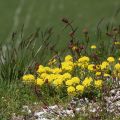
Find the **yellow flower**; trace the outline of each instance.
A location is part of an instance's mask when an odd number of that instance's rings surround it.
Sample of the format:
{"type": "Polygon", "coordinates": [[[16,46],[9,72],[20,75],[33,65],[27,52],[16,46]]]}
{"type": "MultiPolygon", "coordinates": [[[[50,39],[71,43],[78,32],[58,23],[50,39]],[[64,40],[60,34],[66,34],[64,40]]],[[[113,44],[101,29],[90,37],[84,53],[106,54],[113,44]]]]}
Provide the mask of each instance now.
{"type": "Polygon", "coordinates": [[[84,86],[82,85],[77,85],[76,87],[76,91],[80,91],[78,92],[83,93],[84,89],[84,86]]]}
{"type": "Polygon", "coordinates": [[[74,84],[79,84],[80,83],[80,79],[78,77],[74,77],[70,80],[72,80],[74,84]]]}
{"type": "Polygon", "coordinates": [[[100,70],[101,66],[100,65],[96,65],[95,68],[96,70],[100,70]]]}
{"type": "Polygon", "coordinates": [[[41,73],[43,74],[39,75],[40,78],[44,79],[50,74],[45,73],[41,73]]]}
{"type": "Polygon", "coordinates": [[[23,76],[22,79],[23,81],[28,82],[34,82],[35,78],[34,75],[30,74],[27,74],[23,76]]]}
{"type": "Polygon", "coordinates": [[[117,75],[120,80],[120,73],[117,74],[119,75],[117,75]]]}
{"type": "Polygon", "coordinates": [[[73,85],[73,81],[72,80],[68,80],[64,83],[68,86],[69,86],[73,85]]]}
{"type": "Polygon", "coordinates": [[[108,57],[107,60],[110,64],[111,63],[115,61],[114,57],[108,57]]]}
{"type": "Polygon", "coordinates": [[[91,45],[91,49],[96,49],[97,48],[96,45],[91,45]]]}
{"type": "Polygon", "coordinates": [[[56,63],[56,59],[51,59],[50,61],[49,59],[48,65],[51,65],[56,63]]]}
{"type": "Polygon", "coordinates": [[[52,72],[51,68],[49,67],[44,67],[46,73],[47,72],[52,72]]]}
{"type": "Polygon", "coordinates": [[[54,75],[54,74],[50,74],[46,76],[44,80],[48,80],[49,83],[53,81],[57,76],[54,75]]]}
{"type": "Polygon", "coordinates": [[[90,61],[89,57],[85,56],[84,56],[80,58],[79,57],[78,62],[83,62],[81,63],[85,62],[89,62],[90,61]]]}
{"type": "Polygon", "coordinates": [[[117,63],[114,67],[116,71],[120,72],[120,63],[117,63]]]}
{"type": "Polygon", "coordinates": [[[96,88],[101,88],[103,84],[103,81],[101,80],[95,80],[95,82],[94,83],[96,88]]]}
{"type": "Polygon", "coordinates": [[[82,68],[83,69],[88,68],[88,63],[86,62],[84,63],[78,63],[78,66],[82,68]]]}
{"type": "Polygon", "coordinates": [[[61,74],[53,74],[53,78],[56,79],[62,79],[63,78],[61,74]]]}
{"type": "Polygon", "coordinates": [[[101,70],[106,69],[108,68],[109,64],[107,61],[103,61],[101,65],[101,70]]]}
{"type": "Polygon", "coordinates": [[[62,75],[63,79],[71,79],[71,74],[69,73],[65,73],[62,75]]]}
{"type": "Polygon", "coordinates": [[[62,79],[57,79],[53,81],[53,85],[57,86],[61,86],[63,82],[62,79]]]}
{"type": "Polygon", "coordinates": [[[77,46],[73,46],[72,49],[74,52],[78,47],[77,46]]]}
{"type": "Polygon", "coordinates": [[[61,73],[63,71],[59,68],[55,68],[51,70],[53,71],[52,72],[56,74],[61,73]]]}
{"type": "Polygon", "coordinates": [[[101,75],[101,72],[95,72],[97,73],[94,75],[99,76],[101,75]]]}
{"type": "Polygon", "coordinates": [[[94,64],[90,64],[89,66],[88,64],[88,69],[89,71],[93,71],[94,69],[95,64],[94,66],[94,64]]]}
{"type": "Polygon", "coordinates": [[[120,45],[120,42],[116,41],[118,42],[114,42],[115,45],[120,45]]]}
{"type": "Polygon", "coordinates": [[[39,74],[46,72],[45,68],[43,67],[45,66],[40,65],[37,71],[39,74]]]}
{"type": "Polygon", "coordinates": [[[62,70],[68,71],[72,71],[74,66],[74,63],[70,61],[66,62],[62,62],[61,64],[62,66],[62,70]]]}
{"type": "Polygon", "coordinates": [[[37,85],[41,85],[40,86],[44,84],[44,80],[40,78],[37,78],[36,83],[37,85]]]}
{"type": "Polygon", "coordinates": [[[65,58],[66,63],[68,61],[73,61],[73,57],[71,55],[67,55],[65,58]]]}
{"type": "Polygon", "coordinates": [[[104,77],[109,77],[110,75],[111,74],[104,73],[104,77]]]}
{"type": "Polygon", "coordinates": [[[52,74],[54,80],[55,79],[59,79],[57,78],[63,79],[63,76],[60,74],[52,74]]]}
{"type": "Polygon", "coordinates": [[[71,86],[67,88],[67,93],[70,94],[75,94],[75,88],[72,86],[71,86]]]}
{"type": "Polygon", "coordinates": [[[88,87],[92,84],[90,83],[94,80],[90,77],[86,77],[82,83],[82,84],[84,87],[88,87]]]}
{"type": "Polygon", "coordinates": [[[70,66],[74,67],[74,63],[71,61],[67,61],[67,64],[70,66]]]}

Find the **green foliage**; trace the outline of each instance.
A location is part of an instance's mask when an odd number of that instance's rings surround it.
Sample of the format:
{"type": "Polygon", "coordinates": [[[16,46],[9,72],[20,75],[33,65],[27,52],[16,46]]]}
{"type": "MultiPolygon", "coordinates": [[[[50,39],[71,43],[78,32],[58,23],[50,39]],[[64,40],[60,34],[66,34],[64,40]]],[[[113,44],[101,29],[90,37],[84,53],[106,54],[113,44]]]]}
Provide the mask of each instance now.
{"type": "Polygon", "coordinates": [[[49,55],[48,48],[47,48],[50,41],[49,40],[49,39],[51,35],[48,30],[46,31],[44,32],[46,33],[41,32],[41,39],[39,36],[39,29],[38,29],[34,32],[28,36],[27,37],[23,36],[23,28],[22,28],[20,33],[13,33],[12,37],[10,42],[4,43],[0,45],[0,50],[1,48],[0,55],[0,80],[3,81],[7,81],[8,83],[22,78],[21,77],[24,73],[31,72],[35,72],[30,68],[34,68],[36,64],[43,63],[45,63],[49,57],[50,56],[46,57],[46,61],[44,58],[46,55],[46,51],[48,54],[49,55]]]}
{"type": "Polygon", "coordinates": [[[1,83],[0,81],[0,119],[2,120],[6,120],[11,119],[11,118],[13,114],[13,113],[20,114],[20,115],[25,114],[21,112],[23,109],[23,105],[33,105],[33,103],[37,101],[37,99],[34,93],[30,91],[32,90],[31,89],[30,86],[27,86],[23,85],[20,81],[18,82],[10,82],[12,83],[8,85],[4,82],[1,83]]]}

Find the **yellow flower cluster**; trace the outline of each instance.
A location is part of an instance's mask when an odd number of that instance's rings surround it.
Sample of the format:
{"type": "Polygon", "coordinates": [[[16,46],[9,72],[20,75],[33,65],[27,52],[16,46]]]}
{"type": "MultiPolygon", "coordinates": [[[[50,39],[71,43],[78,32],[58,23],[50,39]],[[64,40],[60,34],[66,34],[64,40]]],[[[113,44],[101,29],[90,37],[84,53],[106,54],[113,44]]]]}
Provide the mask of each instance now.
{"type": "Polygon", "coordinates": [[[103,81],[101,80],[95,80],[95,87],[100,88],[102,87],[103,83],[103,81]]]}
{"type": "Polygon", "coordinates": [[[85,56],[83,56],[79,58],[78,61],[76,61],[77,66],[82,67],[80,68],[84,68],[83,69],[88,67],[88,64],[90,60],[89,57],[85,56]]]}
{"type": "Polygon", "coordinates": [[[107,60],[110,64],[111,63],[115,61],[114,57],[108,57],[107,60]]]}
{"type": "Polygon", "coordinates": [[[33,81],[34,82],[35,81],[35,77],[31,74],[27,74],[22,77],[22,78],[24,82],[32,82],[33,81]]]}
{"type": "Polygon", "coordinates": [[[117,45],[120,45],[120,42],[118,41],[113,44],[117,45]]]}
{"type": "Polygon", "coordinates": [[[92,84],[90,83],[94,80],[90,77],[86,77],[83,82],[83,84],[82,82],[83,86],[88,87],[92,84]]]}
{"type": "Polygon", "coordinates": [[[120,63],[117,63],[115,66],[115,70],[119,72],[120,72],[120,63]]]}
{"type": "Polygon", "coordinates": [[[96,49],[97,48],[96,45],[91,45],[91,49],[96,49]]]}
{"type": "MultiPolygon", "coordinates": [[[[67,55],[64,60],[60,63],[61,65],[61,67],[57,67],[57,65],[51,65],[57,61],[54,58],[53,61],[49,61],[48,65],[47,66],[39,65],[37,72],[36,70],[37,75],[35,76],[31,74],[27,74],[22,77],[23,81],[28,83],[29,82],[33,82],[38,85],[42,86],[46,84],[48,84],[54,86],[56,89],[62,87],[60,86],[64,86],[65,89],[66,87],[66,93],[67,91],[68,95],[73,94],[73,95],[80,94],[85,94],[83,93],[87,90],[89,90],[92,88],[101,90],[102,87],[104,83],[105,80],[106,82],[106,78],[112,78],[112,75],[114,75],[114,77],[120,77],[120,57],[117,64],[115,58],[111,56],[109,57],[104,61],[99,64],[94,64],[94,62],[92,62],[88,56],[82,56],[77,59],[78,60],[73,60],[73,58],[71,55],[67,55]],[[112,72],[109,72],[110,71],[112,72]]],[[[92,50],[94,48],[95,50],[95,46],[92,46],[92,50]]]]}

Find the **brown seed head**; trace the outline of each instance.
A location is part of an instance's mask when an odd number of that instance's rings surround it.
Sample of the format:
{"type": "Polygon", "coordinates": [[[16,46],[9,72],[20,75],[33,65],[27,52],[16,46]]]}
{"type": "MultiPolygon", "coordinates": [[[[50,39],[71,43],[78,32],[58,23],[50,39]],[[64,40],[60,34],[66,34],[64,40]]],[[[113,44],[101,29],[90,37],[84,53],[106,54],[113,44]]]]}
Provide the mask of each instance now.
{"type": "Polygon", "coordinates": [[[67,18],[62,18],[62,22],[66,23],[70,23],[69,22],[67,18]]]}

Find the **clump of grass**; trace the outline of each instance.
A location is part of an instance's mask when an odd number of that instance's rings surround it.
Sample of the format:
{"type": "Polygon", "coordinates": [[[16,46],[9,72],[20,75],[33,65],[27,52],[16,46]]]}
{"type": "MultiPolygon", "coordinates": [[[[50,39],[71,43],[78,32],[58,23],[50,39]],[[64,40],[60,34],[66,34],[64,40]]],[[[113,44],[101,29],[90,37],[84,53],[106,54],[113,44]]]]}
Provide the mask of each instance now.
{"type": "Polygon", "coordinates": [[[4,83],[6,82],[2,82],[2,84],[0,81],[0,94],[1,92],[0,97],[0,119],[3,120],[3,119],[6,120],[11,119],[11,118],[13,114],[14,113],[18,115],[18,114],[21,115],[25,113],[22,113],[23,107],[23,105],[29,105],[27,106],[33,105],[34,102],[37,102],[37,99],[34,93],[33,91],[32,93],[30,86],[27,86],[23,85],[20,81],[18,82],[11,82],[11,84],[9,84],[9,86],[4,83]]]}
{"type": "Polygon", "coordinates": [[[12,34],[12,38],[8,41],[7,42],[3,42],[0,46],[0,94],[0,119],[10,119],[10,118],[14,112],[20,113],[21,109],[22,111],[22,106],[25,104],[33,103],[34,101],[38,99],[34,91],[33,86],[31,91],[31,86],[27,86],[22,83],[21,82],[21,77],[26,73],[29,71],[29,72],[33,72],[34,70],[30,68],[35,68],[35,65],[39,63],[37,62],[41,63],[45,64],[45,63],[49,57],[45,60],[44,58],[46,55],[46,51],[49,55],[48,51],[48,47],[50,42],[49,38],[50,39],[52,33],[49,28],[44,32],[40,31],[40,29],[38,29],[34,32],[31,34],[27,36],[23,35],[23,29],[22,27],[21,31],[15,32],[12,34]]]}
{"type": "Polygon", "coordinates": [[[12,82],[10,81],[15,81],[21,78],[22,75],[28,71],[30,71],[32,66],[33,68],[37,62],[41,63],[45,63],[47,61],[47,57],[45,61],[44,58],[44,57],[47,51],[47,48],[50,42],[49,40],[51,36],[52,32],[49,31],[51,30],[46,30],[45,32],[41,32],[41,37],[39,37],[40,31],[40,29],[38,29],[34,32],[26,37],[27,36],[23,35],[23,27],[20,33],[19,31],[12,34],[12,37],[8,42],[1,44],[0,49],[0,79],[7,82],[8,83],[12,82]]]}

